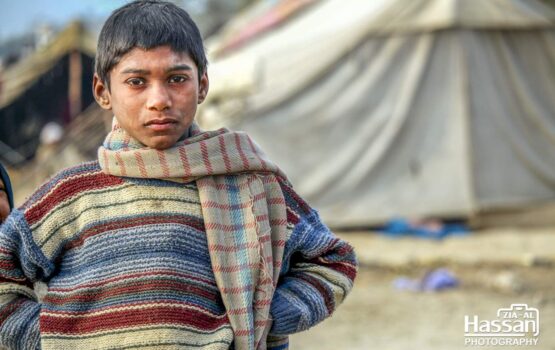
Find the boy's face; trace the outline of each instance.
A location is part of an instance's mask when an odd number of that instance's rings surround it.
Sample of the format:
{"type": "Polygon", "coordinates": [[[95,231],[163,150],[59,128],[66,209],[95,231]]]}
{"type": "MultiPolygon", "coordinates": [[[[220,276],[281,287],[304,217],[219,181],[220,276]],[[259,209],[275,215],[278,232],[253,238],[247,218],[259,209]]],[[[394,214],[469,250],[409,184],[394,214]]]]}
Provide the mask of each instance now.
{"type": "Polygon", "coordinates": [[[4,182],[0,179],[0,223],[4,222],[6,218],[7,218],[10,212],[10,208],[9,204],[8,195],[5,188],[4,182]]]}
{"type": "Polygon", "coordinates": [[[208,78],[206,72],[199,81],[197,66],[187,53],[175,53],[170,46],[162,46],[147,50],[135,48],[122,57],[121,61],[110,71],[110,89],[95,75],[93,82],[93,87],[96,98],[101,107],[112,110],[121,127],[128,132],[131,136],[150,148],[161,150],[171,147],[179,140],[192,124],[198,105],[205,99],[208,89],[208,78]]]}

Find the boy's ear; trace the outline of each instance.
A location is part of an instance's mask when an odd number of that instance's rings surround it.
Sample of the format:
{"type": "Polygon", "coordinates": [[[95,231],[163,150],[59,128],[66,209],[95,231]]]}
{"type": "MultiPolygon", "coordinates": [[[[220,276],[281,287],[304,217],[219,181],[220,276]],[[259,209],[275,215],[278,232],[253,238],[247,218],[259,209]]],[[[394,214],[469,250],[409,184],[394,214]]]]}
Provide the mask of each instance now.
{"type": "Polygon", "coordinates": [[[198,105],[199,104],[200,104],[205,100],[208,93],[209,87],[209,81],[207,72],[205,71],[199,82],[198,105]]]}
{"type": "Polygon", "coordinates": [[[103,109],[110,110],[112,109],[110,92],[108,87],[99,77],[96,72],[93,77],[93,93],[94,97],[97,102],[103,109]]]}

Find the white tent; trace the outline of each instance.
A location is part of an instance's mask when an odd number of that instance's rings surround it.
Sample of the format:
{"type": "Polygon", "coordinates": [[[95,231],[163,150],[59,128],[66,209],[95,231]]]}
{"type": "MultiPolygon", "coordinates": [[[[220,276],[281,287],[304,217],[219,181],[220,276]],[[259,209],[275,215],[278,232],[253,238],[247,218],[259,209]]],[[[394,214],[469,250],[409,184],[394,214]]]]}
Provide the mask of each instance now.
{"type": "Polygon", "coordinates": [[[380,223],[394,216],[421,217],[468,217],[487,210],[522,207],[555,200],[555,13],[535,0],[349,0],[321,0],[284,24],[222,57],[214,58],[208,72],[211,76],[211,95],[202,111],[200,121],[210,126],[223,125],[248,132],[287,173],[298,192],[319,210],[325,221],[332,226],[355,227],[380,223]]]}

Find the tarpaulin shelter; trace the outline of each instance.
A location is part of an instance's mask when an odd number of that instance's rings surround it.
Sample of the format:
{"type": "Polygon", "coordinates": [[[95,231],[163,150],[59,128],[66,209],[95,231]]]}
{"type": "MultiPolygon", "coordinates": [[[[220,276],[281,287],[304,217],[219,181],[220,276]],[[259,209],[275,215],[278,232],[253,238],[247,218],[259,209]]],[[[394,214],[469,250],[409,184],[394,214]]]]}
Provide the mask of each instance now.
{"type": "Polygon", "coordinates": [[[51,120],[64,125],[93,102],[91,87],[96,41],[95,37],[88,33],[79,22],[73,22],[48,44],[7,69],[1,74],[0,101],[0,160],[10,164],[17,163],[33,155],[38,145],[38,136],[43,126],[51,120]]]}
{"type": "Polygon", "coordinates": [[[16,202],[21,203],[29,196],[46,180],[62,169],[72,166],[85,161],[96,160],[98,148],[111,128],[112,113],[101,108],[94,102],[84,111],[73,119],[65,129],[63,140],[55,145],[43,146],[37,150],[37,156],[30,161],[25,163],[19,170],[21,175],[15,183],[16,189],[16,202]]]}
{"type": "Polygon", "coordinates": [[[555,200],[555,13],[535,0],[351,0],[320,0],[281,25],[221,54],[224,40],[215,40],[210,49],[214,53],[209,70],[211,90],[199,120],[209,127],[225,125],[248,132],[287,173],[298,192],[317,208],[327,223],[337,227],[357,227],[378,224],[394,216],[451,218],[467,218],[484,211],[523,207],[555,200]]]}

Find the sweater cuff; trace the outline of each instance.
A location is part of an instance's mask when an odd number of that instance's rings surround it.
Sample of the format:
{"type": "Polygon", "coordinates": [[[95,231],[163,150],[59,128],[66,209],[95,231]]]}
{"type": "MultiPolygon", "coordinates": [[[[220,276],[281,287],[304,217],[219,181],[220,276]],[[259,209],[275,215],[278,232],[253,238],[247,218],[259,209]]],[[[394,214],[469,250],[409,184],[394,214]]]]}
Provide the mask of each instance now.
{"type": "Polygon", "coordinates": [[[271,307],[271,314],[273,321],[272,327],[269,333],[274,336],[280,336],[292,334],[304,329],[308,328],[307,321],[303,316],[305,314],[299,310],[280,293],[280,291],[276,290],[271,307]]]}

